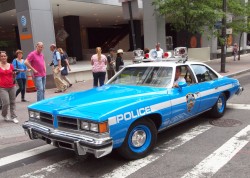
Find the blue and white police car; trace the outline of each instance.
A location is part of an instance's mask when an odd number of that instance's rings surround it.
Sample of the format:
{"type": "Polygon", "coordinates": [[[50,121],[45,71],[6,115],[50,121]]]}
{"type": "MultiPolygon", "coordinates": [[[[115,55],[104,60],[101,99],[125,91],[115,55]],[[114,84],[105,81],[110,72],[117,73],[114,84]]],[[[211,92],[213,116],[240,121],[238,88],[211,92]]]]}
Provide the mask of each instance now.
{"type": "Polygon", "coordinates": [[[222,76],[206,64],[197,62],[172,62],[159,62],[132,64],[125,67],[107,82],[104,86],[95,88],[85,91],[76,92],[63,95],[41,101],[28,106],[29,118],[23,125],[24,130],[28,133],[30,139],[42,139],[48,144],[75,151],[78,155],[93,154],[98,158],[109,154],[113,149],[117,149],[122,156],[128,159],[138,159],[144,157],[150,153],[156,144],[157,138],[157,134],[165,129],[194,117],[202,113],[207,112],[213,117],[217,118],[222,117],[225,111],[227,100],[236,94],[238,94],[243,90],[238,80],[222,76]],[[185,82],[179,82],[177,87],[173,88],[177,68],[181,69],[181,75],[185,80],[185,82]]]}

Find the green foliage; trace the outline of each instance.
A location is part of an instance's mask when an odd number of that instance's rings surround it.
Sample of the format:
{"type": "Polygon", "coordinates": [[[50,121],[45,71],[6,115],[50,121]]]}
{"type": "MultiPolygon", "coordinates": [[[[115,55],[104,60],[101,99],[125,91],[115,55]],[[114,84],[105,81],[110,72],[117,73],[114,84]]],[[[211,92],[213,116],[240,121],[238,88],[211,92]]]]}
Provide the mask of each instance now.
{"type": "MultiPolygon", "coordinates": [[[[222,7],[223,0],[156,0],[152,3],[155,7],[156,12],[162,15],[166,16],[166,20],[171,23],[172,27],[177,31],[186,30],[191,33],[195,33],[197,32],[201,33],[208,27],[213,33],[213,35],[220,36],[220,30],[213,31],[216,22],[221,21],[223,17],[226,17],[226,14],[223,12],[222,7]]],[[[227,13],[233,14],[233,19],[232,23],[227,23],[227,28],[233,28],[233,33],[246,32],[250,32],[250,22],[249,24],[250,16],[250,6],[248,2],[246,5],[244,0],[227,0],[227,13]]]]}
{"type": "Polygon", "coordinates": [[[223,16],[223,13],[221,8],[222,6],[222,1],[216,0],[155,0],[153,3],[155,6],[156,11],[161,15],[166,15],[166,17],[167,21],[171,22],[172,27],[176,30],[178,31],[182,30],[186,30],[191,33],[195,33],[197,32],[201,33],[204,31],[205,27],[209,27],[209,29],[213,29],[215,23],[220,20],[223,16]]]}
{"type": "Polygon", "coordinates": [[[231,13],[233,17],[233,21],[232,22],[227,24],[227,27],[233,29],[233,33],[236,34],[244,32],[250,32],[250,26],[249,22],[250,18],[250,7],[249,3],[245,3],[244,1],[240,0],[228,0],[227,6],[228,4],[228,9],[227,9],[229,13],[231,13]]]}

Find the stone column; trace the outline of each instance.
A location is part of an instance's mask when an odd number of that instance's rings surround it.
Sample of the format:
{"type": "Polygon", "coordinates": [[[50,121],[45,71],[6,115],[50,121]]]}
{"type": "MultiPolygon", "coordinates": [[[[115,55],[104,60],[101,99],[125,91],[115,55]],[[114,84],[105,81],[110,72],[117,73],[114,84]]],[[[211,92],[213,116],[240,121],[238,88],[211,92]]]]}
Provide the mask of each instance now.
{"type": "MultiPolygon", "coordinates": [[[[40,41],[44,43],[44,48],[43,52],[45,56],[46,63],[49,64],[52,59],[52,54],[49,48],[50,44],[55,43],[55,39],[54,26],[52,10],[50,0],[15,0],[16,11],[18,26],[19,34],[20,38],[21,48],[24,53],[24,58],[26,58],[29,53],[35,49],[36,43],[40,41]]],[[[47,88],[50,88],[54,86],[54,81],[52,77],[52,71],[48,65],[46,65],[48,69],[47,70],[47,88]]]]}
{"type": "MultiPolygon", "coordinates": [[[[133,20],[134,27],[135,39],[136,44],[136,48],[141,48],[142,50],[142,46],[141,33],[141,21],[139,20],[133,20]]],[[[129,35],[130,49],[134,49],[133,48],[132,33],[131,28],[130,29],[129,35]]],[[[129,22],[129,26],[131,26],[130,21],[129,22]]]]}
{"type": "Polygon", "coordinates": [[[144,40],[144,47],[148,48],[150,49],[155,48],[155,44],[158,42],[161,43],[161,47],[165,52],[166,50],[166,38],[165,21],[165,17],[157,16],[157,15],[154,10],[154,6],[152,6],[152,4],[153,0],[146,0],[148,1],[143,1],[143,20],[144,40]]]}
{"type": "Polygon", "coordinates": [[[80,27],[79,16],[65,16],[64,18],[63,16],[64,22],[64,27],[66,31],[69,35],[66,39],[66,48],[67,54],[71,57],[76,57],[77,60],[83,60],[82,49],[82,44],[81,40],[80,27]]]}

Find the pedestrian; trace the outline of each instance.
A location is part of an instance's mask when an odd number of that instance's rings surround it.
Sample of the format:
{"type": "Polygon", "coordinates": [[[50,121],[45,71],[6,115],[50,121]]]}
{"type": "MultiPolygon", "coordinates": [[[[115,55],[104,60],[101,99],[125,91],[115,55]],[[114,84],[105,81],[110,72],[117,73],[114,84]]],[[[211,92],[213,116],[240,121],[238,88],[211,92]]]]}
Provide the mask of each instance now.
{"type": "Polygon", "coordinates": [[[61,62],[61,56],[59,52],[58,52],[55,44],[51,44],[50,47],[50,49],[53,54],[52,56],[53,68],[54,81],[57,89],[56,89],[55,93],[58,93],[66,91],[67,87],[67,86],[63,81],[61,78],[61,67],[62,69],[61,62]]]}
{"type": "Polygon", "coordinates": [[[178,88],[179,87],[178,83],[181,82],[186,82],[185,77],[184,79],[181,75],[182,71],[181,66],[177,66],[176,69],[174,81],[173,88],[178,88]]]}
{"type": "Polygon", "coordinates": [[[23,102],[27,102],[27,100],[25,98],[26,82],[26,71],[28,70],[26,65],[24,64],[23,53],[21,50],[17,50],[16,52],[16,56],[17,56],[13,61],[12,63],[14,67],[17,71],[16,80],[19,87],[16,92],[16,98],[21,91],[21,101],[23,102]]]}
{"type": "Polygon", "coordinates": [[[71,71],[71,70],[68,60],[68,56],[66,52],[64,52],[62,48],[58,48],[58,52],[60,53],[61,57],[61,65],[63,68],[63,70],[61,72],[61,78],[68,83],[68,87],[71,87],[72,85],[72,84],[68,78],[67,76],[68,74],[68,70],[71,71]]]}
{"type": "Polygon", "coordinates": [[[15,101],[16,97],[15,81],[15,73],[14,66],[6,61],[8,57],[5,51],[0,51],[0,77],[1,75],[0,84],[0,96],[2,104],[2,114],[1,112],[2,118],[6,121],[10,121],[16,123],[20,122],[17,120],[16,111],[16,105],[15,101]],[[8,110],[10,109],[10,119],[8,115],[8,110]]]}
{"type": "MultiPolygon", "coordinates": [[[[234,43],[233,50],[234,61],[236,61],[236,58],[238,54],[238,47],[237,43],[234,43]]],[[[238,59],[239,61],[239,58],[238,59]]]]}
{"type": "Polygon", "coordinates": [[[37,101],[41,101],[41,100],[45,99],[45,94],[46,76],[46,65],[43,53],[42,52],[44,48],[44,46],[42,42],[38,42],[36,45],[36,49],[28,54],[28,55],[24,63],[25,63],[26,66],[33,71],[35,84],[37,91],[37,101]]]}
{"type": "Polygon", "coordinates": [[[117,51],[116,64],[116,72],[118,72],[124,65],[123,59],[122,58],[123,54],[123,50],[122,49],[118,49],[117,51]]]}
{"type": "Polygon", "coordinates": [[[107,56],[107,68],[108,80],[114,76],[115,74],[115,55],[114,57],[115,50],[114,48],[110,48],[109,50],[109,54],[107,56]]]}
{"type": "Polygon", "coordinates": [[[93,77],[93,87],[98,87],[98,80],[99,82],[99,86],[105,85],[104,84],[106,72],[107,59],[105,55],[101,54],[102,50],[101,51],[101,47],[97,47],[96,50],[96,54],[92,55],[91,60],[92,69],[93,77]]]}
{"type": "Polygon", "coordinates": [[[150,52],[149,48],[144,48],[144,59],[147,59],[149,56],[149,52],[150,52]]]}
{"type": "Polygon", "coordinates": [[[156,48],[155,49],[157,53],[157,59],[161,59],[164,58],[164,52],[162,48],[160,48],[160,43],[158,43],[160,42],[156,43],[156,48]]]}

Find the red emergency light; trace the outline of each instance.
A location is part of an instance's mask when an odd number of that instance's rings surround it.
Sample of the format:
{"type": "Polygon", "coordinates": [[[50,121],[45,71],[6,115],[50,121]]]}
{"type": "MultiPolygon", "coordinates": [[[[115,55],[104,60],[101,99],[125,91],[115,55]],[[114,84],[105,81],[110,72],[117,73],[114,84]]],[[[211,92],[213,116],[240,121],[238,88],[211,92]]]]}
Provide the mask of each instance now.
{"type": "Polygon", "coordinates": [[[164,57],[168,58],[167,57],[169,56],[168,52],[165,52],[164,55],[164,57]]]}

